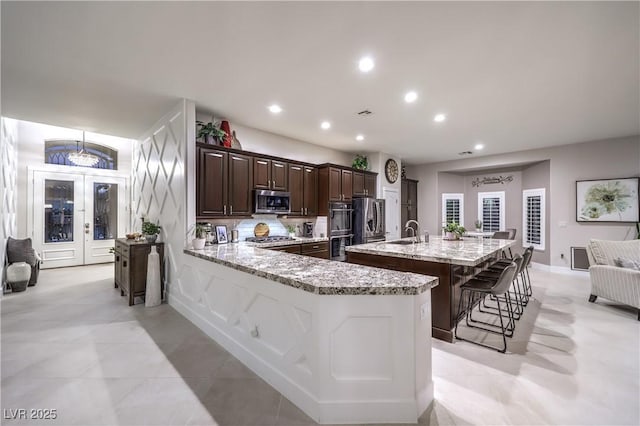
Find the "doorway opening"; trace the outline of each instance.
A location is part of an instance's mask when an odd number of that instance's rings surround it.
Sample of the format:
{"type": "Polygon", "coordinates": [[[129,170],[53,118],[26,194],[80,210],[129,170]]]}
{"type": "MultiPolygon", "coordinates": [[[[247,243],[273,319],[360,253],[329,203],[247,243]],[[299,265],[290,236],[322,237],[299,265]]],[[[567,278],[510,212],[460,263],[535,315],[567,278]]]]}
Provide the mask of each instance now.
{"type": "Polygon", "coordinates": [[[115,257],[112,251],[117,237],[124,236],[127,231],[129,213],[127,191],[128,179],[121,175],[80,172],[31,170],[33,184],[30,198],[32,203],[29,233],[33,240],[34,247],[41,255],[43,261],[42,268],[51,268],[113,262],[115,257]]]}

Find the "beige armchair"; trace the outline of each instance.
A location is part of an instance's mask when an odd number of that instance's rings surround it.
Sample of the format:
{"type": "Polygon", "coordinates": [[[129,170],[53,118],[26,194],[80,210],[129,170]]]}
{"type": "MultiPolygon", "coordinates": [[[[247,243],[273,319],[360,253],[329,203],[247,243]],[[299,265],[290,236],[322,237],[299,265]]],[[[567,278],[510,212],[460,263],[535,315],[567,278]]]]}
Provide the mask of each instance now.
{"type": "Polygon", "coordinates": [[[587,253],[590,264],[591,294],[588,300],[593,303],[600,296],[613,301],[629,305],[639,309],[638,319],[640,322],[640,270],[624,267],[616,266],[616,260],[625,259],[640,264],[640,240],[618,241],[611,241],[591,239],[587,247],[587,253]]]}

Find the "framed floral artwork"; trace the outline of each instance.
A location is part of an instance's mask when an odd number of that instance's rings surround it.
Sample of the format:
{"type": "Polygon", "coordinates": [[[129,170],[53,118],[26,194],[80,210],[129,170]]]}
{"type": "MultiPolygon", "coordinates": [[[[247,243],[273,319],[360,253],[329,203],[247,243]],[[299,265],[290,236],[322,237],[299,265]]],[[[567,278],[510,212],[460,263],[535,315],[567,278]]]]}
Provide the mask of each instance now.
{"type": "Polygon", "coordinates": [[[638,222],[640,218],[640,212],[638,194],[640,177],[629,178],[577,181],[576,186],[576,221],[581,222],[638,222]]]}

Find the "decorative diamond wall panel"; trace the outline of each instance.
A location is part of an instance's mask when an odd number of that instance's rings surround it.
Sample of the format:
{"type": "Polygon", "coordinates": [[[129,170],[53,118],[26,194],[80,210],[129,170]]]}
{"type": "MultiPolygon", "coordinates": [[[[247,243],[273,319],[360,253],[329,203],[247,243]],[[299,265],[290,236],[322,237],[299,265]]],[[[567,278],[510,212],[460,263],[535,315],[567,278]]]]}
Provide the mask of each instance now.
{"type": "Polygon", "coordinates": [[[161,241],[165,242],[165,252],[167,267],[167,287],[170,292],[174,277],[180,277],[181,259],[184,245],[186,225],[184,204],[186,203],[185,164],[187,145],[186,141],[187,133],[186,101],[181,101],[172,111],[163,118],[138,141],[134,156],[134,166],[132,179],[134,216],[132,220],[133,230],[140,230],[142,216],[153,222],[159,222],[162,228],[161,241]]]}
{"type": "Polygon", "coordinates": [[[0,251],[0,265],[4,265],[5,257],[6,240],[10,236],[17,237],[17,229],[16,215],[17,207],[17,123],[15,120],[2,117],[1,121],[0,160],[0,201],[2,204],[0,212],[0,244],[2,244],[0,251]]]}

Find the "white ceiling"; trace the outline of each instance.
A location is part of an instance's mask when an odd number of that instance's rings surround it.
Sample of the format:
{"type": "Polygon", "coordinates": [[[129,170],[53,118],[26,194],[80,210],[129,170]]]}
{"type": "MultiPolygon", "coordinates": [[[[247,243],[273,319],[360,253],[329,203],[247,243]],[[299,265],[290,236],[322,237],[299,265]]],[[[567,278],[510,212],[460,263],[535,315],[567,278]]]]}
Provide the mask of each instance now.
{"type": "Polygon", "coordinates": [[[350,151],[384,151],[413,164],[459,158],[457,153],[471,148],[480,140],[487,146],[482,155],[620,136],[640,134],[640,11],[638,2],[546,3],[499,2],[495,3],[390,3],[374,2],[326,3],[202,3],[127,2],[11,3],[2,1],[2,115],[133,138],[137,138],[180,98],[193,99],[201,110],[211,111],[234,122],[325,146],[350,151]],[[358,71],[357,60],[366,53],[375,58],[376,68],[366,76],[358,71]],[[418,102],[406,105],[402,95],[409,89],[419,92],[418,102]],[[285,110],[275,117],[265,108],[275,101],[285,110]],[[438,124],[431,120],[436,113],[448,114],[447,122],[438,124]],[[331,131],[320,130],[319,123],[324,119],[332,121],[331,131]],[[366,118],[355,114],[366,107],[374,113],[366,118]],[[367,140],[358,143],[353,137],[362,132],[367,140]]]}

